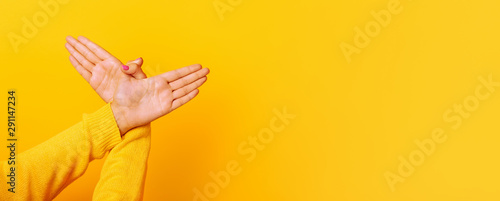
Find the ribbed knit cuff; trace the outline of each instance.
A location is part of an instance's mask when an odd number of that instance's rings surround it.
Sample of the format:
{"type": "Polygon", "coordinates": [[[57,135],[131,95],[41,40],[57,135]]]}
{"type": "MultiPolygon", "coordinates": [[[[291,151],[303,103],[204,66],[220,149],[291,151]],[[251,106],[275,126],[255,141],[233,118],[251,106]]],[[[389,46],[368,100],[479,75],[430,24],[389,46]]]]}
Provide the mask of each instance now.
{"type": "Polygon", "coordinates": [[[101,158],[110,150],[117,145],[121,141],[121,137],[119,129],[117,125],[112,111],[109,102],[107,105],[101,108],[95,112],[91,114],[84,114],[83,118],[84,126],[90,139],[89,139],[92,145],[92,158],[101,158]]]}

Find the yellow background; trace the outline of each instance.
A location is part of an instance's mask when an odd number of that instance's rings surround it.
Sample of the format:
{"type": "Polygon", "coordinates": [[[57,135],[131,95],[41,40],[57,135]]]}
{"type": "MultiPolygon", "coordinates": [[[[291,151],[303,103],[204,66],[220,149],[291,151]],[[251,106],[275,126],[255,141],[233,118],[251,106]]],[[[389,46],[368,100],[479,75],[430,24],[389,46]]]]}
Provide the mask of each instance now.
{"type": "MultiPolygon", "coordinates": [[[[6,0],[0,2],[0,34],[1,92],[6,106],[7,89],[16,88],[18,97],[19,152],[24,151],[46,140],[81,120],[81,114],[95,111],[105,104],[72,67],[64,47],[65,37],[83,35],[98,43],[124,62],[140,57],[145,59],[144,69],[150,76],[198,62],[212,70],[208,80],[194,101],[153,123],[152,146],[144,200],[193,200],[193,188],[202,189],[205,184],[212,181],[208,173],[223,170],[229,160],[240,161],[242,170],[214,200],[453,200],[498,200],[500,181],[499,143],[500,95],[498,90],[485,100],[457,130],[450,129],[451,124],[443,121],[443,113],[474,93],[475,87],[481,84],[477,77],[492,74],[493,80],[500,81],[499,57],[500,33],[498,26],[500,3],[496,1],[461,1],[401,0],[402,12],[392,16],[390,24],[382,29],[360,53],[352,55],[352,62],[347,62],[339,46],[343,42],[353,44],[355,26],[362,29],[375,18],[369,12],[386,9],[390,0],[346,1],[308,1],[220,0],[232,8],[220,18],[211,0],[187,1],[71,1],[61,5],[58,12],[15,52],[7,36],[10,32],[20,35],[24,16],[31,21],[34,14],[43,11],[36,1],[20,1],[6,0]],[[433,128],[444,128],[448,137],[446,142],[437,146],[436,151],[392,192],[384,176],[385,171],[397,172],[400,156],[406,157],[417,148],[413,140],[429,138],[433,128]],[[297,117],[249,163],[236,151],[239,144],[269,125],[275,107],[280,110],[284,107],[297,117]]],[[[91,162],[86,174],[65,189],[55,200],[90,200],[104,160],[91,162]]],[[[1,147],[1,158],[7,158],[7,148],[1,147]]],[[[1,122],[6,122],[6,114],[1,116],[1,122]]],[[[6,130],[6,123],[1,123],[2,130],[6,130]]],[[[0,140],[5,141],[6,135],[2,134],[0,140]]]]}

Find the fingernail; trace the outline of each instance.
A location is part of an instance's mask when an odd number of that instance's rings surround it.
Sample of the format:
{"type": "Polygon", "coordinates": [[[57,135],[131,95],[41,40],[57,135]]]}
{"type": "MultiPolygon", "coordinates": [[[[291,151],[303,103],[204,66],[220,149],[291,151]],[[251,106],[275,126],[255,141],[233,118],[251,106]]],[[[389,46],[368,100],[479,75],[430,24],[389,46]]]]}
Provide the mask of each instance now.
{"type": "Polygon", "coordinates": [[[140,57],[135,60],[141,60],[143,58],[141,57],[140,57]]]}
{"type": "Polygon", "coordinates": [[[129,66],[123,65],[122,64],[122,68],[125,70],[128,70],[129,68],[129,66]]]}

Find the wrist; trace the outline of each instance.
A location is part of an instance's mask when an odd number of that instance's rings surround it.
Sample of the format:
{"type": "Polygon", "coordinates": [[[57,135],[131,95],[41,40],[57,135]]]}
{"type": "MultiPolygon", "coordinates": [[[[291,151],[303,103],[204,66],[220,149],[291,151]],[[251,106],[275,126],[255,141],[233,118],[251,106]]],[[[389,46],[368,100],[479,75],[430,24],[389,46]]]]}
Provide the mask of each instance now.
{"type": "Polygon", "coordinates": [[[129,125],[126,116],[126,110],[116,104],[115,102],[111,101],[110,105],[111,107],[111,109],[115,118],[115,120],[120,132],[120,135],[123,136],[129,129],[129,125]]]}

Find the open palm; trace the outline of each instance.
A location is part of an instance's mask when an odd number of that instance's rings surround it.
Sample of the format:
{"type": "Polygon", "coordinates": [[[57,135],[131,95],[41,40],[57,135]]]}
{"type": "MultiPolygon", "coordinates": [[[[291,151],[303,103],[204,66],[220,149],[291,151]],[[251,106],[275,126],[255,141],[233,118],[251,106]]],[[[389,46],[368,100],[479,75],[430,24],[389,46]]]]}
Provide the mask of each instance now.
{"type": "Polygon", "coordinates": [[[122,65],[121,61],[116,58],[103,49],[84,37],[80,36],[77,40],[69,35],[66,39],[68,43],[64,44],[70,53],[70,61],[77,70],[105,102],[109,102],[111,101],[116,90],[120,79],[129,76],[121,72],[120,68],[122,65]]]}
{"type": "Polygon", "coordinates": [[[203,68],[198,64],[185,67],[156,76],[147,78],[140,68],[142,64],[142,59],[132,64],[139,68],[137,73],[131,74],[122,68],[123,64],[118,59],[96,44],[84,37],[80,36],[78,40],[68,36],[66,47],[70,53],[70,62],[105,102],[112,102],[113,111],[118,121],[125,123],[120,129],[123,133],[132,128],[146,124],[174,110],[194,98],[198,93],[198,88],[207,80],[206,76],[209,72],[208,68],[203,68]]]}

